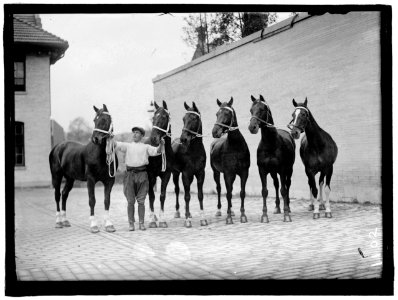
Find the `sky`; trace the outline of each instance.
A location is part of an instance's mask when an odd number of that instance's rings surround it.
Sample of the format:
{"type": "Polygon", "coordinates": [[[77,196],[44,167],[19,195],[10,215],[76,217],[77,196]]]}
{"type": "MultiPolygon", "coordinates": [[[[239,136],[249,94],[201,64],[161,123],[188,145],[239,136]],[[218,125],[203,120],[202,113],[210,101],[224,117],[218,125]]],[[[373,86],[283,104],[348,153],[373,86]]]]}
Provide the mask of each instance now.
{"type": "MultiPolygon", "coordinates": [[[[150,103],[153,99],[153,86],[152,79],[159,75],[167,72],[191,61],[195,49],[186,45],[182,38],[183,34],[182,28],[185,24],[183,17],[188,14],[172,14],[174,15],[141,14],[41,14],[42,28],[69,42],[69,46],[64,57],[51,66],[51,117],[61,125],[67,133],[70,122],[77,117],[82,117],[93,127],[94,110],[93,105],[100,108],[104,103],[112,116],[115,133],[129,132],[133,126],[141,126],[146,127],[150,125],[148,109],[150,103]]],[[[285,19],[290,14],[280,14],[278,21],[285,19]]]]}

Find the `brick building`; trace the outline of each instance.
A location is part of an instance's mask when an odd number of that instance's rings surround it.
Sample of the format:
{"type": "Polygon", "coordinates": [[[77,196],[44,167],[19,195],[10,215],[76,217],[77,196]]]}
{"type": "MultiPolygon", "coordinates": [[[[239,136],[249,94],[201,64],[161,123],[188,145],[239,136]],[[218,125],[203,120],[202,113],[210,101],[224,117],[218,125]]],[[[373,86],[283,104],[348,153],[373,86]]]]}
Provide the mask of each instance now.
{"type": "MultiPolygon", "coordinates": [[[[184,112],[183,101],[195,101],[202,114],[205,147],[209,154],[210,144],[212,140],[211,131],[216,120],[215,115],[218,109],[216,98],[226,102],[232,95],[240,129],[249,146],[251,154],[251,164],[246,193],[253,195],[261,195],[261,185],[256,162],[256,152],[261,134],[253,135],[248,130],[251,102],[250,95],[257,97],[261,93],[269,103],[276,126],[284,129],[291,120],[293,110],[292,99],[302,102],[308,96],[308,106],[320,126],[332,135],[339,148],[339,153],[335,165],[331,185],[331,200],[354,200],[381,203],[381,116],[380,61],[380,12],[352,12],[345,14],[327,14],[315,16],[304,13],[264,29],[229,45],[224,46],[189,63],[153,79],[154,87],[154,97],[157,101],[166,100],[172,119],[173,136],[178,137],[181,133],[184,112]]],[[[309,190],[303,164],[299,155],[300,142],[296,141],[296,159],[292,178],[291,197],[309,198],[309,190]]],[[[205,184],[207,192],[216,191],[208,156],[205,184]]],[[[268,189],[271,197],[275,195],[272,179],[268,175],[268,189]]],[[[234,184],[234,195],[240,191],[239,177],[234,184]]],[[[175,188],[170,183],[169,190],[175,188]]],[[[225,194],[225,185],[221,189],[225,194]]]]}
{"type": "Polygon", "coordinates": [[[15,106],[15,186],[39,186],[50,185],[51,179],[48,163],[48,156],[51,149],[52,135],[50,115],[51,115],[50,82],[50,66],[62,58],[68,46],[68,42],[46,31],[42,27],[40,17],[34,14],[13,14],[14,39],[13,43],[15,106]]]}

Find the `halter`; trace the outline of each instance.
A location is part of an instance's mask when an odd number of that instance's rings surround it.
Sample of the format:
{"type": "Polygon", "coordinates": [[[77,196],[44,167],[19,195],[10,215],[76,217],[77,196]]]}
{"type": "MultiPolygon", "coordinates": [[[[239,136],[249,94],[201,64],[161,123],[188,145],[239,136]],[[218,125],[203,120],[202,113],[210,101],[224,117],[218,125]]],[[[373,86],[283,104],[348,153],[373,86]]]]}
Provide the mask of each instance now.
{"type": "MultiPolygon", "coordinates": [[[[292,120],[287,126],[289,129],[294,130],[292,129],[297,128],[302,132],[304,132],[304,128],[302,128],[299,126],[292,124],[294,120],[292,120]]],[[[305,109],[303,110],[307,111],[308,115],[310,114],[309,110],[305,107],[301,106],[297,106],[294,111],[294,112],[298,109],[305,109]]]]}
{"type": "Polygon", "coordinates": [[[163,108],[165,112],[166,111],[168,115],[168,123],[166,129],[161,128],[157,126],[154,126],[153,124],[152,128],[154,128],[167,134],[165,135],[171,138],[171,133],[167,132],[170,130],[171,123],[170,122],[171,119],[169,111],[163,108]]]}
{"type": "Polygon", "coordinates": [[[226,109],[231,111],[232,112],[232,116],[231,120],[230,125],[226,125],[222,123],[216,122],[215,125],[217,125],[228,128],[228,131],[233,131],[238,129],[240,127],[238,126],[234,127],[232,126],[233,120],[233,118],[235,114],[233,109],[227,106],[223,107],[220,107],[220,109],[226,109]]]}
{"type": "Polygon", "coordinates": [[[264,102],[260,100],[260,101],[257,102],[264,104],[268,109],[267,112],[267,121],[265,121],[262,119],[256,116],[252,116],[250,119],[250,122],[253,118],[263,123],[268,127],[276,127],[272,124],[267,122],[268,121],[269,111],[269,106],[264,102]]]}
{"type": "MultiPolygon", "coordinates": [[[[194,138],[199,137],[203,137],[203,135],[197,132],[191,131],[191,130],[184,127],[184,128],[181,130],[186,131],[194,135],[194,138]]],[[[199,113],[191,111],[187,111],[186,114],[190,114],[188,113],[194,114],[198,116],[199,116],[199,120],[201,121],[201,115],[199,113]]],[[[201,122],[198,129],[198,132],[201,127],[201,122]]]]}
{"type": "MultiPolygon", "coordinates": [[[[97,131],[106,134],[106,155],[107,153],[106,161],[108,165],[108,173],[110,177],[115,177],[116,173],[115,152],[115,143],[113,140],[114,135],[113,134],[113,122],[111,121],[108,131],[102,130],[103,129],[94,128],[93,131],[97,131]],[[113,175],[111,175],[111,165],[112,161],[114,163],[113,166],[113,175]]],[[[101,112],[101,114],[105,114],[110,116],[111,115],[107,112],[101,112]]]]}

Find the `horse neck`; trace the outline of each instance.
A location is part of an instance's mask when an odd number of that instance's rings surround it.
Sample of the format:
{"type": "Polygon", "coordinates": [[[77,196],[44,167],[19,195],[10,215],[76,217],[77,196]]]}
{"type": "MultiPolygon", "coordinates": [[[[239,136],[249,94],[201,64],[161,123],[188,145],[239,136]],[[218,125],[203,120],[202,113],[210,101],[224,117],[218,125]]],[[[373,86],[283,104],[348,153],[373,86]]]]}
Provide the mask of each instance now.
{"type": "Polygon", "coordinates": [[[165,144],[165,151],[167,156],[171,156],[169,155],[173,154],[173,152],[171,144],[171,137],[167,136],[164,138],[165,144]]]}
{"type": "MultiPolygon", "coordinates": [[[[261,139],[263,144],[266,145],[271,145],[271,146],[275,145],[275,142],[278,134],[276,128],[274,127],[263,126],[261,129],[261,139]]],[[[273,125],[273,122],[272,123],[273,125]]]]}
{"type": "Polygon", "coordinates": [[[102,156],[106,155],[106,142],[104,142],[100,144],[94,144],[91,140],[87,146],[91,145],[90,146],[90,148],[93,149],[94,152],[91,152],[90,155],[102,156]]]}
{"type": "Polygon", "coordinates": [[[228,133],[227,140],[234,143],[235,144],[243,140],[244,140],[243,136],[240,131],[239,129],[235,129],[237,130],[229,131],[228,133]]]}
{"type": "Polygon", "coordinates": [[[307,125],[305,129],[306,136],[308,141],[308,144],[313,148],[318,148],[323,147],[324,143],[322,137],[322,133],[323,131],[317,123],[314,118],[310,111],[309,116],[309,120],[307,125]]]}

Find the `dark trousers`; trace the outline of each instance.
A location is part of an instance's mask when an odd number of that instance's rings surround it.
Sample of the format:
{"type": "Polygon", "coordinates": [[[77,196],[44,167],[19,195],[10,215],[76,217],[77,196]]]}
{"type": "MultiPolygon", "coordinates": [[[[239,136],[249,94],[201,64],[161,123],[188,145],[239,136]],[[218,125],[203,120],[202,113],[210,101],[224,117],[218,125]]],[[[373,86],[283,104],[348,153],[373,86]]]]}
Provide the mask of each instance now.
{"type": "Polygon", "coordinates": [[[138,203],[138,214],[140,223],[144,223],[145,209],[145,199],[148,192],[149,186],[148,176],[145,167],[135,168],[127,167],[124,179],[124,194],[128,202],[128,208],[127,206],[129,224],[135,223],[134,208],[136,199],[138,203]]]}

